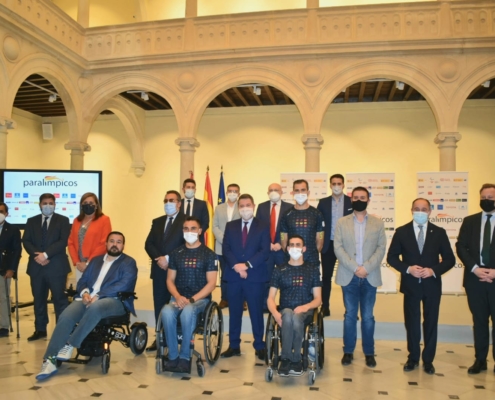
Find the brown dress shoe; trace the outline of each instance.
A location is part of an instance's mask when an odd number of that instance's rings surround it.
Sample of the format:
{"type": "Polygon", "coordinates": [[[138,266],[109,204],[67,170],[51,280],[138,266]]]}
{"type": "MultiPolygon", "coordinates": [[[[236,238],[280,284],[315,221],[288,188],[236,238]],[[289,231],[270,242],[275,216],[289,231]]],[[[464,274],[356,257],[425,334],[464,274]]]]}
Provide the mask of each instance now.
{"type": "Polygon", "coordinates": [[[221,302],[219,304],[220,309],[224,309],[224,308],[228,307],[228,302],[225,300],[221,300],[221,302]]]}

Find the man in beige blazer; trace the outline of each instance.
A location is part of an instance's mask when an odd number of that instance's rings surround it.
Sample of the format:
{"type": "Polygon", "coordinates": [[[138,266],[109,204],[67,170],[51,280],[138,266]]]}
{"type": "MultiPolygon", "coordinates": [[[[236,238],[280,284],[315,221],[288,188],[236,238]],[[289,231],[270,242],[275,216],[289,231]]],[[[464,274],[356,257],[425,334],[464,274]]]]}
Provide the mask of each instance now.
{"type": "Polygon", "coordinates": [[[338,220],[335,230],[334,241],[334,250],[339,262],[335,282],[342,286],[345,310],[344,323],[344,355],[341,362],[344,366],[352,363],[357,335],[357,317],[358,309],[360,307],[362,344],[367,367],[376,367],[374,355],[374,333],[375,323],[373,312],[376,296],[377,287],[382,284],[380,267],[386,250],[386,236],[383,222],[378,218],[368,214],[366,208],[369,203],[369,191],[363,187],[357,187],[353,189],[351,198],[352,202],[353,213],[338,220]]]}
{"type": "Polygon", "coordinates": [[[227,222],[234,220],[240,219],[240,217],[237,202],[240,192],[240,188],[238,184],[233,183],[228,185],[227,190],[227,202],[218,205],[215,209],[213,223],[213,233],[215,237],[215,250],[220,264],[221,276],[221,297],[220,308],[224,308],[228,306],[227,297],[227,284],[223,279],[223,273],[225,262],[222,255],[222,248],[224,233],[227,222]]]}

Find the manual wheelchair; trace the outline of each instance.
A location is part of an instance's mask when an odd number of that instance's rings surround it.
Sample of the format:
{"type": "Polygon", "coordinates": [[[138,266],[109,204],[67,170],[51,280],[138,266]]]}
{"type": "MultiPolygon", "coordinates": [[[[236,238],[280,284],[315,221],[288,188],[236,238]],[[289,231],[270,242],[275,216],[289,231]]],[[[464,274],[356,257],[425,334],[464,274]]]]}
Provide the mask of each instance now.
{"type": "MultiPolygon", "coordinates": [[[[106,374],[110,367],[111,352],[110,351],[110,345],[112,341],[119,341],[124,347],[128,347],[136,355],[142,354],[146,347],[148,338],[147,324],[143,322],[135,322],[130,327],[130,312],[126,310],[126,314],[118,316],[113,316],[101,319],[94,329],[88,335],[77,350],[76,356],[65,362],[81,364],[87,364],[95,357],[102,357],[101,365],[102,373],[106,374]]],[[[127,299],[132,297],[137,298],[133,292],[120,292],[117,297],[123,302],[127,299]]],[[[66,290],[68,296],[73,296],[75,291],[66,290]]],[[[57,359],[57,368],[61,365],[63,361],[57,359]]]]}
{"type": "MultiPolygon", "coordinates": [[[[203,347],[205,358],[209,365],[214,365],[220,356],[223,339],[223,315],[221,310],[216,302],[212,301],[206,306],[204,311],[197,316],[196,327],[192,336],[190,352],[189,374],[191,373],[192,365],[193,355],[197,357],[196,364],[198,377],[203,377],[205,374],[205,367],[200,353],[194,349],[195,337],[196,334],[203,336],[203,347]]],[[[168,358],[168,349],[166,345],[165,334],[160,316],[157,322],[156,329],[156,341],[157,345],[156,366],[156,373],[159,374],[164,371],[164,365],[168,358]]],[[[182,333],[181,329],[180,318],[177,318],[177,328],[178,344],[182,345],[182,333]]]]}
{"type": "MultiPolygon", "coordinates": [[[[316,374],[320,372],[323,367],[324,361],[324,334],[323,315],[318,309],[314,309],[313,315],[310,321],[305,321],[304,328],[304,338],[302,348],[303,373],[309,369],[308,380],[309,385],[313,385],[316,379],[316,374]]],[[[270,312],[267,320],[265,336],[266,348],[266,356],[265,361],[268,367],[265,373],[265,380],[268,382],[272,381],[274,372],[278,370],[279,363],[281,360],[281,342],[283,339],[281,335],[281,329],[270,312]]]]}

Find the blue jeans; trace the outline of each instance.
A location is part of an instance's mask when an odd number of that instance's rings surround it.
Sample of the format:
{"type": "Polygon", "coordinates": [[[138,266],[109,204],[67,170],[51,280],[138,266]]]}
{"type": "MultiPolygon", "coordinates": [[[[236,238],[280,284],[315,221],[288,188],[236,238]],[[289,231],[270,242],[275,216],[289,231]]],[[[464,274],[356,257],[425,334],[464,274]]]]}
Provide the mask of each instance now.
{"type": "Polygon", "coordinates": [[[86,337],[96,326],[100,320],[107,317],[124,315],[126,311],[121,300],[112,298],[104,298],[99,300],[87,307],[80,301],[74,301],[63,311],[58,320],[46,351],[44,359],[56,356],[66,343],[78,348],[86,337]],[[73,328],[77,323],[77,328],[73,328]]]}
{"type": "Polygon", "coordinates": [[[344,353],[353,353],[355,349],[357,337],[357,318],[358,308],[360,308],[361,320],[361,331],[363,351],[365,355],[374,355],[374,338],[375,320],[373,314],[373,310],[376,299],[376,294],[377,288],[370,285],[367,279],[361,279],[354,275],[350,283],[346,286],[342,286],[343,296],[345,309],[344,324],[344,353]]]}
{"type": "Polygon", "coordinates": [[[162,323],[169,352],[168,356],[170,360],[174,360],[178,357],[185,360],[190,360],[190,346],[193,334],[196,327],[197,317],[200,313],[204,311],[207,305],[211,301],[208,299],[201,299],[192,304],[191,303],[182,309],[178,308],[173,304],[176,300],[172,297],[169,304],[165,305],[162,309],[161,314],[162,323]],[[182,344],[179,354],[177,332],[177,320],[180,314],[180,318],[182,335],[182,344]]]}

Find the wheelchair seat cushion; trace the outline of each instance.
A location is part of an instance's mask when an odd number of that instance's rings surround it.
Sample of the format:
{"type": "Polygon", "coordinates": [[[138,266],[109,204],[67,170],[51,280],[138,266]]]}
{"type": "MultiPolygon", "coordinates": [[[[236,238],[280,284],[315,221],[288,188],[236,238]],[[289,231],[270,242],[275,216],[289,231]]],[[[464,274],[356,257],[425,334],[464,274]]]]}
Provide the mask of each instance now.
{"type": "Polygon", "coordinates": [[[104,318],[103,318],[99,321],[98,326],[109,325],[125,325],[129,323],[129,314],[127,313],[122,315],[116,316],[112,316],[104,318]]]}

